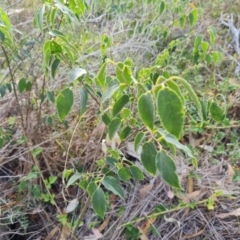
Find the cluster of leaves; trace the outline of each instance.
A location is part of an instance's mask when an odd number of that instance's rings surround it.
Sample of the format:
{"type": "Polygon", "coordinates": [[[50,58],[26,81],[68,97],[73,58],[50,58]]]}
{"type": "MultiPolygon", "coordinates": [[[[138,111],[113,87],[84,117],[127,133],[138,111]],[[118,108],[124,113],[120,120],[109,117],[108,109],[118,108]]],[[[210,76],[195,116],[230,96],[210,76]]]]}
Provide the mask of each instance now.
{"type": "MultiPolygon", "coordinates": [[[[142,170],[133,163],[125,158],[118,147],[110,147],[106,145],[105,156],[97,161],[97,170],[93,173],[74,173],[71,169],[63,171],[63,179],[67,182],[66,187],[77,184],[83,190],[87,192],[91,199],[94,211],[103,219],[106,212],[106,196],[105,191],[107,190],[124,199],[124,191],[121,183],[130,181],[130,179],[143,180],[146,171],[153,177],[158,172],[162,179],[173,188],[182,189],[177,175],[174,158],[180,149],[196,168],[197,162],[190,149],[179,142],[185,131],[185,121],[192,121],[197,128],[202,128],[210,121],[214,120],[220,122],[225,118],[226,109],[223,111],[217,100],[203,100],[199,98],[188,81],[179,76],[175,76],[168,69],[170,58],[169,51],[181,45],[181,41],[172,41],[165,50],[157,56],[155,65],[150,68],[141,69],[136,76],[133,72],[135,65],[130,57],[122,62],[116,62],[112,59],[104,58],[111,41],[107,35],[103,35],[101,51],[104,60],[99,71],[94,77],[85,69],[78,66],[77,61],[79,52],[61,28],[62,25],[66,27],[81,19],[87,8],[86,2],[81,0],[63,1],[54,1],[48,0],[43,3],[42,8],[35,13],[35,24],[46,38],[43,45],[43,71],[45,78],[49,81],[56,78],[58,72],[64,66],[68,69],[69,77],[68,85],[57,93],[44,89],[39,100],[43,102],[48,99],[55,104],[60,123],[65,120],[73,107],[76,90],[80,96],[79,116],[80,122],[87,108],[88,99],[91,97],[99,107],[99,117],[107,127],[107,137],[113,142],[123,144],[129,140],[133,140],[135,153],[141,150],[140,159],[145,170],[142,170]],[[194,107],[194,112],[190,111],[186,103],[194,107]],[[109,64],[111,66],[111,74],[108,74],[109,64]],[[112,72],[114,66],[114,75],[112,72]]],[[[221,53],[209,50],[209,43],[200,36],[196,36],[191,60],[197,63],[202,62],[218,64],[221,60],[221,53]]],[[[16,49],[12,34],[10,22],[6,13],[0,8],[0,44],[3,49],[16,49]]],[[[188,19],[191,26],[196,24],[198,17],[198,10],[194,7],[187,15],[181,15],[177,22],[183,27],[188,19]]],[[[31,91],[32,83],[26,78],[22,78],[18,83],[18,90],[19,94],[31,91]]],[[[1,85],[1,96],[5,96],[6,88],[10,91],[14,87],[16,98],[18,94],[13,81],[11,84],[1,85]]],[[[214,45],[216,40],[215,29],[209,28],[210,45],[214,45]]],[[[54,195],[42,194],[44,200],[55,204],[54,195]]],[[[50,189],[56,178],[53,176],[45,181],[46,188],[50,189]]],[[[167,10],[169,6],[161,0],[160,13],[167,10]]],[[[5,137],[1,137],[0,146],[4,146],[5,137]]],[[[181,4],[176,4],[176,10],[180,11],[181,4]]]]}

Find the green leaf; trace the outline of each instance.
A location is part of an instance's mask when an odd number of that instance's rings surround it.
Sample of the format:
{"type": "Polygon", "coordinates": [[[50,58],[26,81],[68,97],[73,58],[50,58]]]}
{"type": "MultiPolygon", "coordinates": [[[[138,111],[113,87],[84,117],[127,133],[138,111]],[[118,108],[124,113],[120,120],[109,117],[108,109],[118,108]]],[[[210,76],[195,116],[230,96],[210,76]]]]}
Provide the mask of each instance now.
{"type": "Polygon", "coordinates": [[[210,112],[211,116],[215,121],[220,122],[224,119],[225,115],[223,111],[220,107],[216,102],[212,102],[210,106],[210,112]]]}
{"type": "Polygon", "coordinates": [[[86,190],[88,185],[88,181],[85,179],[84,179],[80,181],[79,186],[81,188],[84,190],[86,190]]]}
{"type": "Polygon", "coordinates": [[[132,113],[130,109],[127,108],[123,108],[122,111],[121,116],[122,114],[122,116],[125,120],[131,117],[131,113],[132,113]]]}
{"type": "Polygon", "coordinates": [[[119,162],[119,161],[112,157],[106,157],[106,163],[110,166],[111,170],[113,170],[117,167],[116,166],[119,162]]]}
{"type": "Polygon", "coordinates": [[[201,46],[202,41],[203,37],[202,35],[198,35],[195,40],[194,44],[194,48],[196,49],[200,48],[198,47],[201,46]]]}
{"type": "Polygon", "coordinates": [[[71,0],[73,1],[69,1],[69,3],[68,7],[75,13],[80,16],[80,15],[84,14],[85,10],[85,1],[83,0],[71,0]]]}
{"type": "Polygon", "coordinates": [[[203,123],[203,116],[202,107],[200,102],[199,99],[191,86],[185,79],[181,78],[179,78],[180,81],[184,86],[187,90],[189,95],[189,96],[194,103],[198,110],[198,114],[200,118],[202,123],[203,123]]]}
{"type": "Polygon", "coordinates": [[[202,109],[203,117],[203,118],[206,122],[208,113],[209,109],[209,105],[210,107],[209,102],[208,100],[204,98],[205,99],[203,99],[200,101],[202,109]]]}
{"type": "Polygon", "coordinates": [[[105,112],[102,116],[102,120],[107,127],[110,123],[111,121],[111,120],[108,114],[106,113],[105,112]]]}
{"type": "Polygon", "coordinates": [[[0,148],[2,148],[4,144],[4,139],[0,137],[0,148]]]}
{"type": "Polygon", "coordinates": [[[208,31],[208,32],[210,36],[210,41],[211,45],[214,45],[216,41],[217,37],[216,29],[212,26],[209,26],[208,31]]]}
{"type": "Polygon", "coordinates": [[[130,172],[134,179],[135,178],[137,180],[144,180],[144,176],[142,172],[137,166],[133,165],[129,167],[130,172]]]}
{"type": "Polygon", "coordinates": [[[166,88],[161,89],[158,93],[157,100],[157,108],[159,117],[164,128],[178,139],[181,137],[182,129],[183,129],[184,117],[184,110],[182,102],[176,93],[172,90],[166,87],[166,88]]]}
{"type": "Polygon", "coordinates": [[[48,91],[47,94],[48,99],[53,103],[55,103],[55,101],[54,92],[52,92],[48,91]]]}
{"type": "Polygon", "coordinates": [[[106,100],[110,99],[119,88],[119,84],[115,84],[110,87],[109,88],[106,92],[103,93],[102,98],[102,102],[103,104],[106,100]]]}
{"type": "Polygon", "coordinates": [[[38,179],[37,178],[38,176],[36,172],[29,172],[27,176],[26,175],[26,180],[38,179]]]}
{"type": "Polygon", "coordinates": [[[114,118],[109,125],[108,133],[110,141],[111,139],[112,141],[112,139],[117,131],[120,129],[121,125],[121,119],[119,118],[114,118]]]}
{"type": "Polygon", "coordinates": [[[180,20],[179,18],[181,28],[184,28],[186,21],[186,16],[184,15],[180,17],[180,20]]]}
{"type": "Polygon", "coordinates": [[[73,176],[69,177],[71,178],[69,179],[66,187],[68,188],[69,186],[74,184],[80,177],[81,179],[82,174],[81,174],[78,172],[76,172],[73,176]]]}
{"type": "Polygon", "coordinates": [[[95,182],[91,182],[88,184],[87,191],[90,196],[91,197],[92,197],[97,188],[97,186],[95,182]]]}
{"type": "Polygon", "coordinates": [[[137,152],[138,152],[139,147],[144,139],[145,137],[145,136],[144,132],[138,132],[138,133],[135,138],[134,141],[134,151],[137,152]]]}
{"type": "Polygon", "coordinates": [[[159,14],[160,16],[163,12],[165,8],[165,2],[163,1],[161,1],[160,6],[160,10],[159,14]]]}
{"type": "Polygon", "coordinates": [[[5,40],[5,36],[3,32],[1,30],[0,32],[0,39],[3,44],[5,40]]]}
{"type": "Polygon", "coordinates": [[[78,67],[76,68],[75,68],[70,71],[70,75],[69,78],[70,82],[73,82],[79,78],[86,75],[87,74],[86,70],[78,67]]]}
{"type": "Polygon", "coordinates": [[[18,83],[18,89],[21,94],[25,89],[26,87],[26,79],[25,78],[21,78],[19,82],[18,83]]]}
{"type": "Polygon", "coordinates": [[[106,189],[107,189],[117,195],[121,198],[124,199],[124,193],[121,187],[115,178],[110,176],[105,176],[102,182],[102,183],[106,189]]]}
{"type": "Polygon", "coordinates": [[[121,131],[120,135],[120,139],[123,140],[127,138],[131,132],[132,128],[128,126],[127,126],[121,131]]]}
{"type": "Polygon", "coordinates": [[[127,95],[122,95],[115,103],[113,107],[112,114],[113,112],[113,117],[115,117],[122,109],[129,101],[129,96],[127,95]]]}
{"type": "Polygon", "coordinates": [[[61,45],[56,42],[55,40],[51,40],[50,43],[50,50],[51,54],[55,54],[62,53],[62,49],[61,45]]]}
{"type": "Polygon", "coordinates": [[[80,116],[85,112],[87,104],[88,97],[88,93],[84,88],[80,88],[80,116]]]}
{"type": "Polygon", "coordinates": [[[123,75],[123,70],[125,65],[123,64],[125,63],[120,62],[118,64],[117,62],[116,73],[117,79],[118,79],[120,83],[126,83],[125,80],[125,79],[123,75]]]}
{"type": "Polygon", "coordinates": [[[181,188],[178,177],[176,173],[176,167],[174,162],[170,156],[163,150],[157,153],[156,160],[157,168],[161,176],[165,182],[166,182],[171,186],[176,188],[181,189],[181,188]]]}
{"type": "Polygon", "coordinates": [[[105,87],[106,81],[106,70],[107,62],[105,62],[101,67],[97,75],[97,80],[100,86],[105,87]]]}
{"type": "Polygon", "coordinates": [[[4,97],[6,93],[6,88],[3,84],[2,87],[0,84],[0,93],[1,97],[4,97]]]}
{"type": "Polygon", "coordinates": [[[26,91],[30,91],[32,87],[32,83],[29,81],[27,81],[26,84],[25,89],[26,91]]]}
{"type": "Polygon", "coordinates": [[[205,41],[202,41],[201,46],[204,53],[206,53],[207,52],[209,47],[209,43],[205,41]]]}
{"type": "Polygon", "coordinates": [[[151,142],[145,142],[142,148],[141,157],[141,161],[144,167],[150,174],[154,176],[156,173],[156,164],[155,160],[157,152],[156,149],[155,145],[151,142]]]}
{"type": "Polygon", "coordinates": [[[43,48],[44,54],[44,61],[45,71],[45,75],[48,71],[48,67],[50,63],[51,52],[50,51],[50,41],[46,41],[43,48]]]}
{"type": "Polygon", "coordinates": [[[60,36],[64,36],[64,34],[60,31],[56,29],[54,29],[48,33],[50,34],[50,35],[55,37],[60,36]]]}
{"type": "Polygon", "coordinates": [[[170,134],[166,134],[160,129],[158,129],[158,130],[166,142],[171,144],[175,146],[175,147],[184,151],[190,158],[194,158],[194,156],[192,154],[191,150],[186,146],[185,146],[178,141],[174,136],[170,134]]]}
{"type": "Polygon", "coordinates": [[[222,53],[218,51],[213,51],[212,54],[215,65],[216,64],[220,63],[222,61],[223,57],[222,53]]]}
{"type": "Polygon", "coordinates": [[[121,180],[125,182],[128,182],[129,181],[131,177],[129,171],[125,168],[120,168],[118,171],[118,175],[121,180]]]}
{"type": "Polygon", "coordinates": [[[99,186],[94,193],[92,197],[92,202],[93,208],[96,214],[100,216],[103,220],[106,210],[106,203],[105,196],[103,191],[99,186]]]}
{"type": "Polygon", "coordinates": [[[74,20],[74,14],[69,8],[64,5],[59,1],[58,0],[55,4],[56,7],[62,12],[63,16],[66,15],[72,23],[74,20]]]}
{"type": "Polygon", "coordinates": [[[71,109],[73,104],[74,100],[73,92],[68,88],[65,88],[65,89],[61,91],[57,97],[56,104],[57,109],[58,113],[58,114],[60,121],[64,121],[62,120],[67,116],[71,109]]]}
{"type": "Polygon", "coordinates": [[[176,92],[178,96],[181,100],[184,105],[185,100],[182,94],[182,92],[179,88],[177,84],[173,81],[168,81],[167,83],[168,87],[174,91],[175,91],[175,94],[176,92]]]}
{"type": "Polygon", "coordinates": [[[154,115],[155,117],[154,105],[151,94],[149,93],[145,93],[141,95],[138,101],[138,111],[141,118],[144,124],[152,130],[153,130],[154,124],[154,115]]]}
{"type": "Polygon", "coordinates": [[[60,60],[56,58],[56,60],[55,58],[51,66],[52,79],[53,78],[54,80],[56,73],[57,69],[60,63],[60,60]]]}
{"type": "Polygon", "coordinates": [[[70,175],[73,171],[73,169],[65,169],[62,174],[63,179],[68,180],[68,179],[70,175]]]}
{"type": "Polygon", "coordinates": [[[37,12],[36,17],[36,23],[38,27],[41,31],[42,33],[43,27],[43,16],[45,12],[45,4],[43,4],[40,10],[37,12]]]}
{"type": "Polygon", "coordinates": [[[55,183],[56,179],[57,181],[57,176],[50,176],[48,180],[49,184],[53,185],[51,184],[55,183]]]}
{"type": "Polygon", "coordinates": [[[194,8],[189,15],[189,17],[190,25],[193,26],[197,23],[198,19],[198,10],[195,8],[194,8]]]}
{"type": "Polygon", "coordinates": [[[43,149],[40,147],[38,147],[32,150],[31,151],[33,156],[36,157],[41,153],[43,149]]]}
{"type": "Polygon", "coordinates": [[[133,81],[131,69],[127,66],[125,65],[123,69],[123,74],[125,81],[126,84],[130,85],[133,81]]]}

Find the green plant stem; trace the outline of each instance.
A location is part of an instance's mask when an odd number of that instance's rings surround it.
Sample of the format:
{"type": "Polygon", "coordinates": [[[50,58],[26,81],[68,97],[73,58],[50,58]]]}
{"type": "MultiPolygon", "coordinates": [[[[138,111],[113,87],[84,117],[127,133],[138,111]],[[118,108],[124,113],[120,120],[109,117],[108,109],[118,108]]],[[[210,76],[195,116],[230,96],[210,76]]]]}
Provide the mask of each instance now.
{"type": "MultiPolygon", "coordinates": [[[[140,218],[137,219],[123,224],[120,226],[116,228],[119,229],[128,225],[134,224],[146,219],[147,218],[153,218],[161,216],[161,215],[173,212],[184,209],[189,207],[189,205],[184,205],[186,206],[178,206],[169,210],[163,211],[158,213],[154,213],[148,216],[147,216],[140,218]]],[[[195,204],[195,205],[199,205],[205,203],[209,200],[209,199],[210,198],[203,200],[196,203],[195,204]]]]}
{"type": "Polygon", "coordinates": [[[79,82],[85,87],[85,89],[88,93],[95,101],[98,105],[99,107],[101,105],[99,101],[97,99],[97,97],[96,99],[94,95],[93,97],[93,94],[86,88],[84,83],[82,82],[84,81],[79,82]]]}

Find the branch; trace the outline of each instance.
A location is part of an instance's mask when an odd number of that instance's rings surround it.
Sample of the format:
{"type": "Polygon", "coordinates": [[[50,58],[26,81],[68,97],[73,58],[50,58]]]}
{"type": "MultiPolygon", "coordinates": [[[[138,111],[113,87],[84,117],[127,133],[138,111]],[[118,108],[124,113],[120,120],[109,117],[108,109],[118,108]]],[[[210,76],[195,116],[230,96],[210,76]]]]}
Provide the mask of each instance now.
{"type": "Polygon", "coordinates": [[[229,29],[233,35],[233,40],[232,40],[234,48],[237,54],[240,55],[239,41],[240,29],[240,27],[238,30],[234,25],[233,13],[232,15],[231,13],[231,19],[226,21],[223,18],[223,16],[221,12],[221,17],[220,21],[224,26],[229,27],[229,29]]]}

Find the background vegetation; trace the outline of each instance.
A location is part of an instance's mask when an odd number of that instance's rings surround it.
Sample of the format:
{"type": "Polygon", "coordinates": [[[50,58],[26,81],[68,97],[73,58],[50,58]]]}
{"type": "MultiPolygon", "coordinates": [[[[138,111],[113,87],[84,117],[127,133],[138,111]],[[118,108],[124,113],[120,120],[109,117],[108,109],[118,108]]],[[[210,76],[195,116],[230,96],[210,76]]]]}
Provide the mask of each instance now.
{"type": "Polygon", "coordinates": [[[88,1],[78,0],[15,1],[10,0],[0,3],[0,147],[0,215],[0,239],[189,239],[240,239],[239,226],[240,205],[239,194],[239,64],[238,1],[225,1],[217,0],[209,2],[181,0],[88,1]]]}

